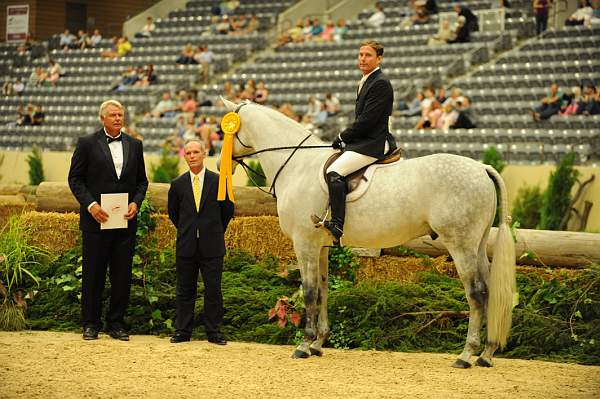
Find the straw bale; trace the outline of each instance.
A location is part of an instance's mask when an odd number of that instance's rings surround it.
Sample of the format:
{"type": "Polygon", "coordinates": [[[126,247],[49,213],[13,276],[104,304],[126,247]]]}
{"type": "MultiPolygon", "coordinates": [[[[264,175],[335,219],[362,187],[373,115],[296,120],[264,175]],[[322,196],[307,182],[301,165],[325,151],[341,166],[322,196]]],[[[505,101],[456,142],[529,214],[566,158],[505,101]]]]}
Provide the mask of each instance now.
{"type": "Polygon", "coordinates": [[[274,216],[250,216],[248,217],[237,217],[232,220],[225,236],[227,247],[234,248],[240,248],[248,252],[254,256],[259,257],[271,254],[283,260],[287,261],[296,258],[291,240],[284,235],[279,226],[278,218],[274,216]]]}
{"type": "Polygon", "coordinates": [[[371,280],[387,281],[410,282],[415,281],[417,272],[435,269],[439,272],[445,274],[452,276],[456,276],[455,268],[452,262],[447,261],[445,256],[430,259],[426,259],[411,257],[400,257],[390,255],[386,255],[379,257],[359,257],[360,267],[358,271],[358,281],[371,280]]]}
{"type": "Polygon", "coordinates": [[[22,214],[21,219],[23,226],[31,232],[31,244],[47,249],[51,254],[58,255],[74,247],[79,239],[80,234],[78,226],[79,220],[79,215],[75,213],[40,212],[31,211],[22,214]]]}
{"type": "Polygon", "coordinates": [[[12,215],[21,213],[29,211],[33,208],[33,204],[27,202],[26,197],[22,194],[17,194],[15,195],[0,195],[0,229],[5,226],[8,221],[12,215]]]}
{"type": "Polygon", "coordinates": [[[148,241],[155,240],[155,245],[158,250],[173,249],[175,248],[176,233],[176,229],[172,223],[169,219],[167,215],[161,214],[155,214],[151,217],[156,221],[156,226],[155,230],[151,232],[148,236],[148,241]]]}

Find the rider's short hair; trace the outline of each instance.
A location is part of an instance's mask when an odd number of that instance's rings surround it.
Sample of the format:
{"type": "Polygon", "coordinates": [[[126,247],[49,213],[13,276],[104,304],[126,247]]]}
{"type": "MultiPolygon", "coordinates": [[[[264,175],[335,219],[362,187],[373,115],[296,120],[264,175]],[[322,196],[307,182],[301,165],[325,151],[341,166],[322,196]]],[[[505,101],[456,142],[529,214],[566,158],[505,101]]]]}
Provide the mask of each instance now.
{"type": "Polygon", "coordinates": [[[374,49],[376,53],[377,56],[383,56],[384,52],[384,48],[382,44],[374,40],[366,40],[362,42],[360,46],[362,47],[364,46],[368,46],[374,49]]]}

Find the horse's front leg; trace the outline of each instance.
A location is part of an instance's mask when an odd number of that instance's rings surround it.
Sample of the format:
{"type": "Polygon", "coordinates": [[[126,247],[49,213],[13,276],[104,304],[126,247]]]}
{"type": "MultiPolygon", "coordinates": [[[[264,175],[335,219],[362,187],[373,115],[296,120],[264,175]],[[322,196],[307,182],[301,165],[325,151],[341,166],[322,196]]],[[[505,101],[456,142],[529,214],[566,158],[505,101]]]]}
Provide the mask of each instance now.
{"type": "Polygon", "coordinates": [[[329,327],[327,307],[328,297],[328,261],[329,247],[321,247],[319,263],[318,299],[317,300],[319,308],[317,337],[310,346],[310,353],[313,355],[322,356],[322,347],[329,335],[329,327]]]}
{"type": "Polygon", "coordinates": [[[311,353],[310,347],[317,336],[319,277],[319,257],[320,249],[312,247],[305,247],[301,249],[295,244],[296,253],[301,271],[304,296],[306,319],[305,332],[303,341],[295,350],[292,356],[294,358],[308,358],[311,353]]]}

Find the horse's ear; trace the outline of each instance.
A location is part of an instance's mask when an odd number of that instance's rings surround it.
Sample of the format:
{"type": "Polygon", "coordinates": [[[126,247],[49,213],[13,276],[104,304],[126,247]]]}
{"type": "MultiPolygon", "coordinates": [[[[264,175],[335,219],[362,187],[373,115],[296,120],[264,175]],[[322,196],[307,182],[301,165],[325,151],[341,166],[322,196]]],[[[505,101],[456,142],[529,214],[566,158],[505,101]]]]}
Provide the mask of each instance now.
{"type": "Polygon", "coordinates": [[[229,111],[234,111],[236,107],[236,104],[226,99],[221,96],[220,97],[221,99],[224,104],[229,111]]]}

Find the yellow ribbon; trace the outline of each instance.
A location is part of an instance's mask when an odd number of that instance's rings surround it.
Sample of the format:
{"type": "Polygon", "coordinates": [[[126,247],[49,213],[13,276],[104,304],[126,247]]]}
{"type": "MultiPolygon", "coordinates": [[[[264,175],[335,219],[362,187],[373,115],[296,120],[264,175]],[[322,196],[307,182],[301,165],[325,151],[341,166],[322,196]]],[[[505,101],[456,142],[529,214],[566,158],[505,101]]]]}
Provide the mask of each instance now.
{"type": "Polygon", "coordinates": [[[224,133],[224,138],[221,150],[221,157],[219,183],[217,200],[222,201],[226,199],[226,193],[231,202],[235,202],[232,188],[233,186],[232,174],[233,170],[233,140],[235,135],[239,130],[241,122],[238,114],[234,112],[229,112],[228,114],[224,115],[221,121],[221,128],[224,133]]]}

